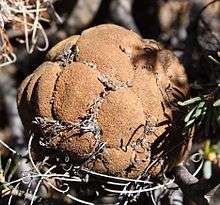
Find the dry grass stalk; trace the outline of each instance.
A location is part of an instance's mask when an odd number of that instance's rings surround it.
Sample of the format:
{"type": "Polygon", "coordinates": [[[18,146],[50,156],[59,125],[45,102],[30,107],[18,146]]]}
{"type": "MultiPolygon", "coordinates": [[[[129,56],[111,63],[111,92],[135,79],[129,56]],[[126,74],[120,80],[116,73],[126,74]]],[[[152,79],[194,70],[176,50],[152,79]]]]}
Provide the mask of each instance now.
{"type": "Polygon", "coordinates": [[[16,61],[16,58],[9,40],[10,37],[19,37],[19,42],[25,43],[26,49],[28,53],[32,53],[36,49],[42,51],[46,50],[48,47],[48,39],[45,31],[41,23],[44,22],[49,22],[50,19],[47,13],[47,8],[45,5],[45,1],[41,0],[31,1],[33,0],[1,0],[0,3],[1,10],[0,13],[0,55],[0,67],[7,65],[16,61]],[[44,45],[43,47],[38,45],[39,38],[43,38],[44,45]]]}

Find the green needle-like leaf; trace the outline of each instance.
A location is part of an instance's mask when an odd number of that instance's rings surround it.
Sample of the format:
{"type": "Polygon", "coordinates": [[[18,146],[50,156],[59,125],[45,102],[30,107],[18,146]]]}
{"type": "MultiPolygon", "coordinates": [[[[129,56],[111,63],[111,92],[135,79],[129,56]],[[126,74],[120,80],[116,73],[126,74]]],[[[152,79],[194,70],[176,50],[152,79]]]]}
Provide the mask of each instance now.
{"type": "Polygon", "coordinates": [[[186,124],[185,127],[189,127],[191,125],[195,122],[195,119],[193,119],[189,120],[186,124]]]}
{"type": "Polygon", "coordinates": [[[216,107],[220,106],[220,99],[219,99],[213,103],[213,106],[216,107]]]}
{"type": "Polygon", "coordinates": [[[196,102],[198,102],[202,100],[201,97],[194,97],[196,98],[192,98],[183,102],[178,101],[180,102],[177,103],[181,106],[186,106],[192,104],[196,102]]]}
{"type": "Polygon", "coordinates": [[[220,65],[220,62],[213,57],[213,56],[210,55],[208,56],[209,58],[210,59],[217,64],[220,65]]]}
{"type": "Polygon", "coordinates": [[[206,102],[200,102],[199,105],[198,105],[196,110],[193,116],[193,118],[198,118],[202,113],[204,109],[203,110],[205,103],[206,102]]]}
{"type": "Polygon", "coordinates": [[[191,118],[191,117],[194,113],[197,108],[197,106],[193,108],[186,116],[184,120],[184,122],[188,122],[191,118]]]}
{"type": "Polygon", "coordinates": [[[204,178],[207,179],[211,178],[212,174],[212,165],[211,161],[207,160],[206,160],[204,164],[203,171],[204,178]]]}

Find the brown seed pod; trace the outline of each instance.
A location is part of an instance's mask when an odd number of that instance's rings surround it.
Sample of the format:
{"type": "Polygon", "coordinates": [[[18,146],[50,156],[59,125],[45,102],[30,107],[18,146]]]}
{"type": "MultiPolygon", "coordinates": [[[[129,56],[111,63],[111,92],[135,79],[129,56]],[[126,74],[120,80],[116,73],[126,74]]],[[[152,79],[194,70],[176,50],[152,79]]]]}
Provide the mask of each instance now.
{"type": "Polygon", "coordinates": [[[133,32],[115,25],[104,24],[86,30],[79,36],[73,36],[56,45],[47,55],[47,61],[43,64],[24,80],[18,91],[18,109],[25,128],[43,136],[39,139],[48,147],[69,155],[75,164],[80,164],[90,170],[110,175],[133,178],[150,175],[154,177],[163,171],[169,169],[174,165],[184,159],[190,141],[188,137],[181,134],[182,128],[180,121],[181,114],[177,105],[177,101],[182,100],[188,95],[188,83],[184,69],[172,52],[161,48],[157,42],[150,40],[145,40],[133,32]],[[33,126],[32,120],[37,124],[37,128],[33,126]]]}

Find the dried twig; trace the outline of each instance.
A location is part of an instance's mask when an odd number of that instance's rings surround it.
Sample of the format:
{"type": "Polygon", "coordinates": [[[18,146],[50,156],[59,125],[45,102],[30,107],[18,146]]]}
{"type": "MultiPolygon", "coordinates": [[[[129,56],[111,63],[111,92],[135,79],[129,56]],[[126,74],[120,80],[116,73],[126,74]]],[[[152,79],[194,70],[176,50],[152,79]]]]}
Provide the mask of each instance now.
{"type": "Polygon", "coordinates": [[[48,42],[48,38],[44,29],[41,22],[50,22],[49,15],[52,19],[56,18],[56,20],[60,22],[61,20],[58,15],[55,11],[51,2],[50,1],[40,0],[33,1],[29,0],[1,0],[0,3],[1,10],[0,13],[0,67],[2,67],[12,63],[16,61],[16,57],[13,51],[9,39],[12,32],[14,37],[20,37],[19,41],[25,43],[26,49],[29,54],[33,52],[35,48],[40,51],[44,51],[48,48],[49,44],[48,42]],[[42,38],[45,44],[42,47],[42,38]],[[5,29],[7,25],[7,30],[5,29]],[[39,39],[41,40],[39,44],[39,39]]]}
{"type": "Polygon", "coordinates": [[[217,186],[220,182],[220,175],[218,174],[213,174],[211,178],[206,180],[200,179],[202,180],[199,180],[188,171],[183,165],[178,165],[180,166],[176,166],[173,170],[173,172],[175,176],[175,180],[176,182],[182,190],[185,195],[190,199],[197,203],[199,205],[207,205],[209,204],[207,198],[206,200],[205,195],[217,186]]]}

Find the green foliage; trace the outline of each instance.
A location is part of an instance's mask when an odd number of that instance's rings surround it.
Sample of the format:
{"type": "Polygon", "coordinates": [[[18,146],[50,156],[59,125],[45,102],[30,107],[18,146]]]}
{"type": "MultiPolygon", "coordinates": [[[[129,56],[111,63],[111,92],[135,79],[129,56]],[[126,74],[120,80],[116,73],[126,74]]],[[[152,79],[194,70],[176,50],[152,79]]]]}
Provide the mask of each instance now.
{"type": "Polygon", "coordinates": [[[216,144],[212,144],[210,140],[206,140],[205,142],[202,150],[200,150],[200,153],[204,156],[204,160],[203,173],[204,178],[209,179],[212,175],[212,164],[219,165],[220,159],[220,141],[216,144]]]}
{"type": "Polygon", "coordinates": [[[204,178],[209,179],[212,175],[212,162],[208,160],[207,159],[204,163],[203,170],[203,174],[204,178]]]}
{"type": "MultiPolygon", "coordinates": [[[[210,132],[215,133],[216,129],[220,127],[220,84],[215,84],[217,85],[213,86],[212,90],[207,92],[207,94],[200,94],[200,95],[182,102],[178,102],[179,105],[188,109],[188,111],[185,116],[184,120],[185,124],[185,129],[188,129],[193,127],[198,128],[202,126],[200,125],[204,125],[202,128],[204,132],[205,136],[211,135],[210,134],[210,132]]],[[[219,65],[220,65],[220,62],[213,57],[209,56],[210,59],[215,63],[219,65]]],[[[218,51],[218,55],[220,55],[219,53],[218,51]]]]}
{"type": "Polygon", "coordinates": [[[219,107],[220,105],[220,99],[219,99],[217,100],[213,103],[214,108],[215,107],[219,107]]]}
{"type": "MultiPolygon", "coordinates": [[[[220,140],[215,144],[212,143],[212,135],[216,133],[216,130],[220,128],[220,84],[214,84],[211,89],[207,90],[201,90],[207,94],[200,94],[200,95],[182,102],[177,103],[180,105],[189,109],[184,118],[185,126],[185,130],[193,127],[200,130],[202,134],[210,139],[204,142],[203,147],[199,152],[199,156],[203,156],[203,164],[202,169],[204,178],[209,179],[212,175],[212,170],[213,164],[220,166],[220,140]]],[[[208,56],[212,61],[218,65],[220,65],[220,62],[212,56],[208,56]]],[[[220,57],[220,51],[216,54],[220,57]]]]}
{"type": "Polygon", "coordinates": [[[195,125],[195,124],[198,125],[202,124],[203,121],[206,116],[208,115],[209,109],[208,110],[209,106],[207,102],[206,103],[204,96],[200,96],[202,97],[198,97],[192,98],[188,100],[183,102],[179,102],[178,104],[182,106],[187,107],[189,112],[186,115],[184,119],[185,124],[185,128],[189,128],[195,125]]]}
{"type": "Polygon", "coordinates": [[[10,182],[13,178],[18,168],[18,161],[17,156],[13,155],[14,156],[5,158],[0,155],[0,193],[4,194],[5,193],[10,191],[13,187],[11,186],[6,186],[6,183],[10,182]]]}
{"type": "Polygon", "coordinates": [[[200,102],[202,100],[201,97],[194,97],[196,98],[192,98],[183,102],[179,102],[177,103],[181,106],[185,106],[193,104],[197,102],[200,102]]]}
{"type": "MultiPolygon", "coordinates": [[[[210,59],[217,64],[220,65],[220,62],[212,56],[210,55],[208,56],[209,58],[210,59]]],[[[219,53],[219,52],[218,51],[218,53],[219,53]]]]}

